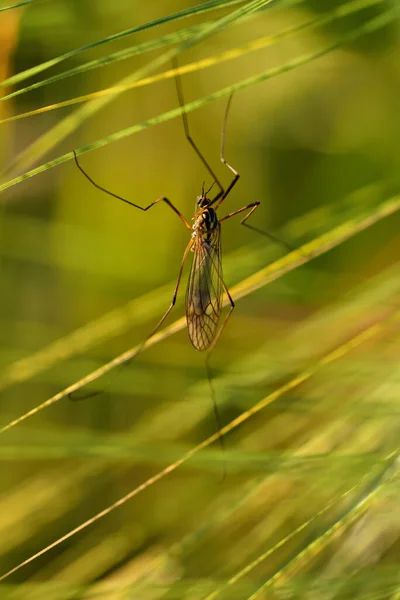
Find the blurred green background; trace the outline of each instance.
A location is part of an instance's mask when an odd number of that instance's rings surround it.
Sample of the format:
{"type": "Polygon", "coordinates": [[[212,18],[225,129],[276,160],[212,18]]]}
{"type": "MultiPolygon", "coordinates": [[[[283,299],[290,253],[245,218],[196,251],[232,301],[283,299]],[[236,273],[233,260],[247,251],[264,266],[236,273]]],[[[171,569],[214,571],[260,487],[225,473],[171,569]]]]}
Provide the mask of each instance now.
{"type": "MultiPolygon", "coordinates": [[[[399,203],[400,131],[400,48],[398,1],[278,1],[178,53],[180,66],[217,56],[216,64],[181,76],[186,103],[274,68],[275,76],[235,93],[226,134],[226,157],[242,177],[221,209],[221,216],[258,199],[262,203],[251,223],[296,248],[347,222],[354,229],[344,244],[332,234],[333,249],[252,292],[246,279],[285,255],[286,249],[242,227],[235,217],[223,225],[224,278],[229,290],[238,284],[244,291],[212,357],[213,386],[223,425],[306,371],[307,377],[270,400],[267,407],[226,435],[224,452],[214,443],[145,491],[1,581],[0,598],[20,599],[274,598],[285,592],[290,598],[399,598],[400,520],[396,463],[399,439],[399,326],[393,315],[399,304],[399,214],[372,223],[384,202],[399,203]],[[262,48],[225,61],[221,54],[270,35],[262,48]],[[365,331],[365,340],[323,362],[327,355],[365,331]],[[370,216],[371,224],[359,234],[355,225],[370,216]]],[[[3,96],[111,53],[170,37],[176,42],[30,90],[0,102],[2,179],[0,210],[1,296],[1,428],[145,338],[169,305],[188,233],[172,212],[160,205],[144,214],[94,189],[70,160],[9,187],[6,183],[37,166],[179,106],[173,77],[122,92],[86,119],[79,103],[14,120],[15,116],[114,86],[177,44],[174,35],[193,27],[188,34],[249,4],[236,2],[157,25],[108,44],[95,46],[2,91],[3,96]],[[47,151],[40,151],[43,136],[53,136],[47,151]],[[62,132],[74,117],[76,121],[69,134],[62,132]]],[[[1,433],[0,527],[2,575],[110,505],[216,431],[203,354],[194,351],[184,329],[154,345],[110,378],[106,376],[88,390],[106,388],[106,393],[76,402],[65,398],[1,433]]],[[[123,30],[196,7],[195,1],[45,0],[0,12],[0,67],[2,80],[123,30]]],[[[213,183],[185,138],[179,116],[81,155],[80,163],[100,185],[143,206],[164,194],[190,219],[203,182],[213,183]]],[[[219,162],[220,137],[227,95],[188,114],[192,135],[226,186],[231,173],[219,162]]],[[[170,322],[184,314],[185,277],[170,322]]],[[[169,60],[156,73],[171,69],[169,60]]]]}

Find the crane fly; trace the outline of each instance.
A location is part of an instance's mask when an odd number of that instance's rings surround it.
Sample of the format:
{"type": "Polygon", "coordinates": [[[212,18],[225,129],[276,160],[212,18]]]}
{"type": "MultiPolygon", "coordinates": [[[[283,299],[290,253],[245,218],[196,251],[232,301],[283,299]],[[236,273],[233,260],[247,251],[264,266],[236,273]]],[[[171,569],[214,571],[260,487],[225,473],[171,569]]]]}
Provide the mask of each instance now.
{"type": "MultiPolygon", "coordinates": [[[[161,202],[167,205],[181,220],[191,234],[190,239],[184,252],[170,306],[150,333],[139,346],[135,355],[140,351],[148,339],[154,335],[164,322],[175,305],[184,267],[190,253],[193,257],[186,293],[185,308],[188,334],[193,347],[199,351],[207,351],[206,366],[218,432],[222,429],[215,398],[209,366],[209,358],[221,335],[234,309],[235,304],[223,279],[221,251],[221,223],[236,215],[248,211],[239,223],[247,227],[275,239],[271,236],[245,222],[260,205],[259,201],[253,202],[219,218],[217,212],[240,178],[240,173],[225,160],[225,136],[227,120],[232,99],[232,93],[228,100],[223,121],[221,137],[220,160],[229,169],[233,176],[227,187],[223,186],[190,134],[179,75],[176,74],[175,80],[184,128],[185,137],[213,179],[212,185],[206,190],[203,182],[201,193],[196,199],[195,212],[191,225],[182,214],[167,197],[161,196],[147,206],[143,207],[112,192],[95,182],[80,164],[75,150],[74,157],[77,167],[92,185],[111,196],[145,212],[161,202]],[[224,291],[229,302],[229,310],[219,328],[224,291]],[[218,189],[216,195],[211,199],[210,194],[215,185],[218,189]]],[[[94,392],[74,399],[82,399],[100,393],[94,392]]],[[[219,438],[222,450],[224,445],[221,434],[219,438]]],[[[174,70],[178,64],[174,61],[174,70]]]]}
{"type": "Polygon", "coordinates": [[[226,107],[221,136],[220,159],[234,176],[228,186],[224,188],[190,134],[179,76],[176,74],[176,84],[186,138],[212,177],[213,182],[210,188],[206,191],[203,184],[201,194],[197,197],[195,211],[191,225],[170,200],[164,196],[158,198],[147,206],[143,207],[112,192],[96,183],[81,166],[75,151],[74,156],[76,165],[90,183],[107,194],[145,212],[161,202],[165,203],[179,217],[191,234],[191,238],[185,249],[171,303],[166,312],[144,341],[143,345],[159,329],[175,305],[184,267],[190,252],[194,254],[187,286],[185,307],[186,311],[187,328],[190,340],[197,351],[213,350],[234,309],[235,304],[223,279],[221,253],[221,223],[238,214],[248,211],[240,223],[252,229],[257,229],[247,224],[247,220],[260,204],[259,200],[249,204],[218,219],[217,211],[239,180],[240,174],[225,160],[225,134],[228,115],[232,98],[231,93],[226,107]],[[225,292],[230,305],[229,310],[219,329],[218,326],[222,309],[223,292],[225,292]],[[213,198],[208,197],[215,184],[220,189],[213,198]]]}

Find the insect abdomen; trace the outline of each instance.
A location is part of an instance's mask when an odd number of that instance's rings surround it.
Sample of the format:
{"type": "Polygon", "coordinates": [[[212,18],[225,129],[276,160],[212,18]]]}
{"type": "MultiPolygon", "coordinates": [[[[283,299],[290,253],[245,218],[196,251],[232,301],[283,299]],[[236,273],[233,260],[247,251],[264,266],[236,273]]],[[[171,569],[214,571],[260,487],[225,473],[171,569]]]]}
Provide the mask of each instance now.
{"type": "Polygon", "coordinates": [[[194,250],[193,262],[189,278],[186,299],[186,314],[189,337],[193,346],[198,350],[206,350],[212,343],[216,335],[222,304],[222,276],[220,244],[220,227],[217,219],[215,223],[215,228],[206,230],[204,226],[205,222],[214,223],[214,211],[207,211],[208,219],[205,212],[201,228],[198,228],[193,250],[194,250]]]}

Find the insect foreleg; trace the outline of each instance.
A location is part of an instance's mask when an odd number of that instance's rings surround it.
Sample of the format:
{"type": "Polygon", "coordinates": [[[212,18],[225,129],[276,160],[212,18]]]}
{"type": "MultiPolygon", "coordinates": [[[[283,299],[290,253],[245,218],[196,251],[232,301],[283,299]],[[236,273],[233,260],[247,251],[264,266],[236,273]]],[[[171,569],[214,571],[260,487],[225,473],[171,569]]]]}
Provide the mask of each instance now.
{"type": "Polygon", "coordinates": [[[86,178],[93,186],[107,194],[132,206],[136,208],[145,212],[155,205],[162,201],[166,203],[178,216],[189,230],[193,230],[191,226],[177,208],[165,197],[160,197],[146,207],[143,207],[132,202],[110,191],[96,183],[92,178],[83,168],[79,163],[77,155],[75,151],[73,151],[75,162],[78,168],[86,178]]]}
{"type": "Polygon", "coordinates": [[[181,108],[181,112],[185,135],[186,139],[190,144],[205,167],[208,171],[215,182],[220,189],[220,191],[217,196],[220,197],[224,194],[224,190],[219,180],[210,165],[190,134],[189,125],[187,115],[184,106],[185,103],[183,93],[180,77],[178,73],[178,62],[175,57],[172,61],[173,67],[176,72],[175,77],[175,81],[179,103],[181,108]]]}
{"type": "MultiPolygon", "coordinates": [[[[191,239],[186,248],[182,259],[176,284],[174,290],[172,300],[170,305],[158,323],[137,348],[133,356],[118,366],[125,367],[130,364],[133,359],[141,352],[146,343],[159,329],[171,311],[175,304],[178,292],[183,270],[189,252],[195,240],[191,239]]],[[[72,400],[83,400],[104,393],[106,387],[101,390],[96,390],[82,395],[74,393],[69,394],[69,398],[72,400]]],[[[106,388],[110,385],[110,380],[108,380],[106,388]]]]}

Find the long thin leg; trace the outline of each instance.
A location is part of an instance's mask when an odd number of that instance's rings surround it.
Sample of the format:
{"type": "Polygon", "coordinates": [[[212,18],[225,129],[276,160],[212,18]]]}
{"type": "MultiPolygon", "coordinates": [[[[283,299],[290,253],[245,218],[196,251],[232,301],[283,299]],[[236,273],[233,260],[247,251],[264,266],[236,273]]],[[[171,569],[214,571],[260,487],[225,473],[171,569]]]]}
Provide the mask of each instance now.
{"type": "Polygon", "coordinates": [[[178,216],[189,230],[193,230],[191,226],[177,208],[165,197],[160,197],[146,207],[143,207],[132,202],[110,191],[96,183],[88,174],[79,163],[77,155],[73,150],[75,162],[78,168],[86,178],[93,186],[109,195],[126,203],[136,208],[145,212],[155,205],[162,201],[166,203],[178,216]]]}
{"type": "MultiPolygon", "coordinates": [[[[182,110],[182,117],[184,128],[185,136],[188,141],[220,189],[219,196],[220,196],[225,192],[219,180],[215,174],[211,167],[198,147],[190,134],[188,121],[186,113],[184,109],[184,99],[182,87],[180,77],[178,73],[176,73],[175,80],[178,98],[180,106],[182,110]]],[[[178,70],[178,63],[176,58],[173,58],[172,61],[174,69],[178,70]]]]}
{"type": "Polygon", "coordinates": [[[219,192],[210,204],[210,206],[216,202],[217,204],[215,210],[220,206],[240,178],[240,174],[226,161],[225,156],[225,146],[226,128],[229,111],[233,95],[233,92],[229,97],[227,105],[225,112],[222,131],[221,136],[221,146],[220,159],[230,170],[234,175],[233,179],[225,191],[219,192]]]}
{"type": "MultiPolygon", "coordinates": [[[[187,259],[188,254],[195,240],[191,239],[186,248],[182,259],[176,284],[174,290],[172,300],[167,310],[157,324],[141,343],[138,347],[134,355],[128,360],[120,365],[120,367],[124,367],[130,364],[133,359],[139,354],[145,344],[159,329],[175,305],[181,280],[183,269],[187,259]]],[[[83,400],[104,393],[105,389],[100,390],[81,395],[74,393],[68,395],[71,400],[83,400]]],[[[110,380],[108,380],[106,388],[110,385],[110,380]]]]}
{"type": "Polygon", "coordinates": [[[174,306],[176,302],[177,297],[180,283],[184,266],[186,262],[188,254],[194,242],[192,237],[185,250],[181,263],[177,280],[174,291],[173,296],[171,303],[169,307],[163,316],[147,337],[145,339],[140,346],[139,349],[140,350],[147,340],[155,334],[161,326],[171,311],[174,306]]]}
{"type": "Polygon", "coordinates": [[[249,209],[250,209],[243,219],[241,219],[240,224],[269,238],[274,242],[279,244],[283,246],[287,250],[291,252],[296,250],[288,244],[282,240],[276,237],[268,232],[266,232],[246,223],[247,219],[253,214],[260,204],[260,202],[254,202],[237,210],[225,216],[219,220],[220,223],[228,219],[249,209]]]}
{"type": "MultiPolygon", "coordinates": [[[[215,347],[235,307],[235,304],[224,281],[221,278],[222,285],[230,303],[230,308],[211,345],[207,353],[205,362],[207,374],[212,400],[217,427],[219,432],[222,430],[222,425],[217,406],[215,392],[212,380],[210,361],[211,354],[215,347]]],[[[219,434],[219,438],[221,449],[223,452],[225,448],[223,435],[219,434]]],[[[222,479],[224,479],[226,475],[226,465],[224,464],[222,479]]]]}

